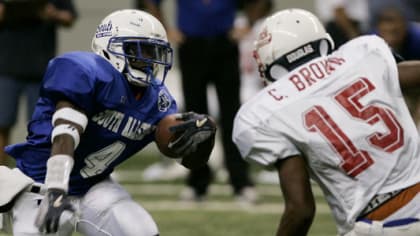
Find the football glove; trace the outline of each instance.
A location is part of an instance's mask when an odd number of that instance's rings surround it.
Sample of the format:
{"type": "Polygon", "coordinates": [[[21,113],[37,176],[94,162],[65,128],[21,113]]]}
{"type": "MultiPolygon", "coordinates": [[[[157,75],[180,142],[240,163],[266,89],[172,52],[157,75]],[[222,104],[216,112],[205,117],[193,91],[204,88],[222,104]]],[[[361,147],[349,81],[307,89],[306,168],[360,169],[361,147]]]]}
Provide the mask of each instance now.
{"type": "Polygon", "coordinates": [[[214,123],[209,117],[208,115],[199,114],[192,112],[185,113],[180,113],[176,119],[184,122],[180,124],[173,126],[169,128],[170,132],[174,133],[177,138],[169,143],[168,146],[173,152],[180,156],[186,156],[196,151],[199,144],[204,142],[215,134],[216,130],[216,127],[214,123]]]}
{"type": "Polygon", "coordinates": [[[48,189],[46,195],[41,202],[35,224],[38,228],[40,232],[45,233],[57,233],[61,216],[65,210],[66,211],[74,212],[74,209],[64,190],[60,189],[48,189]]]}

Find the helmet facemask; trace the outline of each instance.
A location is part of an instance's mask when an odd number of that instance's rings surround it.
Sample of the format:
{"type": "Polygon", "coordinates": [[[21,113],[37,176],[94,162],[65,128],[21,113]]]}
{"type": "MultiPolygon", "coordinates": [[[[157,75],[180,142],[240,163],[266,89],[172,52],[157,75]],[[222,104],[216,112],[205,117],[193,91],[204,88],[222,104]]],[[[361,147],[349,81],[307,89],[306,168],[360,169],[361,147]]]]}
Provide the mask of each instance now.
{"type": "Polygon", "coordinates": [[[107,51],[115,56],[124,58],[124,67],[123,72],[130,83],[137,86],[147,86],[151,83],[152,79],[160,78],[162,83],[163,83],[169,70],[172,66],[173,54],[172,48],[170,47],[169,43],[163,40],[141,37],[111,37],[107,47],[107,51]],[[158,72],[162,72],[161,76],[158,72]]]}
{"type": "Polygon", "coordinates": [[[92,49],[94,52],[110,62],[115,69],[124,75],[130,84],[143,87],[153,84],[158,84],[159,82],[153,80],[158,79],[163,83],[168,72],[172,65],[173,59],[173,51],[168,41],[166,30],[160,21],[151,14],[144,11],[132,9],[123,9],[111,13],[103,19],[97,28],[92,40],[92,49]]]}

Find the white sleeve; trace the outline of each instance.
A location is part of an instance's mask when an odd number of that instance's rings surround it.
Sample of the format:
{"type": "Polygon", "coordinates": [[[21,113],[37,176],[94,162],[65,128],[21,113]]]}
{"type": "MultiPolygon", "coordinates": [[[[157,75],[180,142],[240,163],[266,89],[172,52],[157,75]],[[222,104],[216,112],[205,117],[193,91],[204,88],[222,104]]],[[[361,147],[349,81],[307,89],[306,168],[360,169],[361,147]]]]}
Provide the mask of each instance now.
{"type": "Polygon", "coordinates": [[[263,166],[270,166],[279,160],[284,159],[291,156],[300,154],[299,150],[296,147],[287,137],[276,131],[271,128],[267,130],[264,125],[251,127],[246,127],[242,124],[242,128],[240,122],[236,122],[237,132],[234,132],[234,136],[233,139],[237,146],[242,156],[245,160],[255,162],[263,166]]]}
{"type": "Polygon", "coordinates": [[[393,85],[393,91],[397,93],[400,89],[399,85],[398,72],[396,61],[389,46],[383,39],[378,36],[374,35],[368,35],[364,36],[361,36],[351,41],[343,46],[343,49],[352,53],[360,53],[366,55],[374,53],[380,56],[383,60],[387,70],[385,74],[386,76],[385,80],[391,80],[387,83],[393,85]]]}
{"type": "Polygon", "coordinates": [[[384,39],[381,38],[377,36],[372,36],[367,36],[371,42],[371,45],[374,45],[375,48],[381,52],[387,62],[388,66],[389,66],[395,71],[392,71],[396,74],[398,74],[397,68],[396,65],[396,61],[393,54],[392,53],[391,49],[384,39]]]}
{"type": "Polygon", "coordinates": [[[389,84],[395,85],[393,87],[393,91],[399,94],[400,93],[400,89],[397,64],[393,54],[392,53],[391,49],[387,43],[381,38],[377,36],[366,36],[369,37],[370,43],[374,48],[373,50],[375,50],[384,58],[388,72],[387,74],[390,75],[384,79],[389,80],[389,84]]]}

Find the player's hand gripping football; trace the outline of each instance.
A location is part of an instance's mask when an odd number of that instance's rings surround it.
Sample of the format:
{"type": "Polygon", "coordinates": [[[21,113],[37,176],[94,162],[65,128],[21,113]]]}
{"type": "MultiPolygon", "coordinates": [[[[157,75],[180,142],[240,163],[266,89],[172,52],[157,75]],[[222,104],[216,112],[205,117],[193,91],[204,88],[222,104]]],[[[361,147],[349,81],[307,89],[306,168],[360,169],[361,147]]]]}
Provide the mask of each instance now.
{"type": "Polygon", "coordinates": [[[216,131],[216,127],[213,121],[207,115],[199,114],[192,112],[187,112],[185,113],[180,113],[176,119],[183,121],[181,124],[173,126],[169,128],[170,132],[175,133],[177,138],[173,141],[168,144],[168,147],[179,156],[186,156],[197,151],[197,147],[202,143],[206,141],[211,138],[214,138],[216,131]]]}
{"type": "Polygon", "coordinates": [[[48,189],[46,194],[40,205],[38,213],[36,220],[35,225],[39,228],[40,232],[47,233],[54,233],[58,231],[59,224],[60,218],[64,211],[69,211],[74,212],[74,209],[71,204],[64,190],[60,189],[48,189]]]}

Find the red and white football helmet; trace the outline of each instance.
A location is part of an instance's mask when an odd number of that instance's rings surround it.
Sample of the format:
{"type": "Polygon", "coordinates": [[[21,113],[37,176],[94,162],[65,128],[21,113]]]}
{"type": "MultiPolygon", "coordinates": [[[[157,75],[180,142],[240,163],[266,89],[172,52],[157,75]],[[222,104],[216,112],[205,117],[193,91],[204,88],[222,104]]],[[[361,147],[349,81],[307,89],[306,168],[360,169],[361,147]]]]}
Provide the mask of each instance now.
{"type": "Polygon", "coordinates": [[[258,64],[261,77],[264,79],[265,83],[269,83],[273,82],[289,71],[302,64],[316,57],[326,55],[334,49],[334,42],[318,18],[310,12],[300,9],[285,9],[267,17],[260,28],[259,36],[255,42],[255,47],[254,56],[258,64]]]}
{"type": "Polygon", "coordinates": [[[148,86],[153,78],[158,78],[164,81],[167,73],[172,66],[173,56],[173,51],[168,41],[166,32],[160,21],[150,14],[143,11],[133,9],[117,10],[110,14],[103,19],[97,28],[92,41],[92,50],[106,59],[119,71],[125,74],[129,82],[137,86],[148,86]]]}

